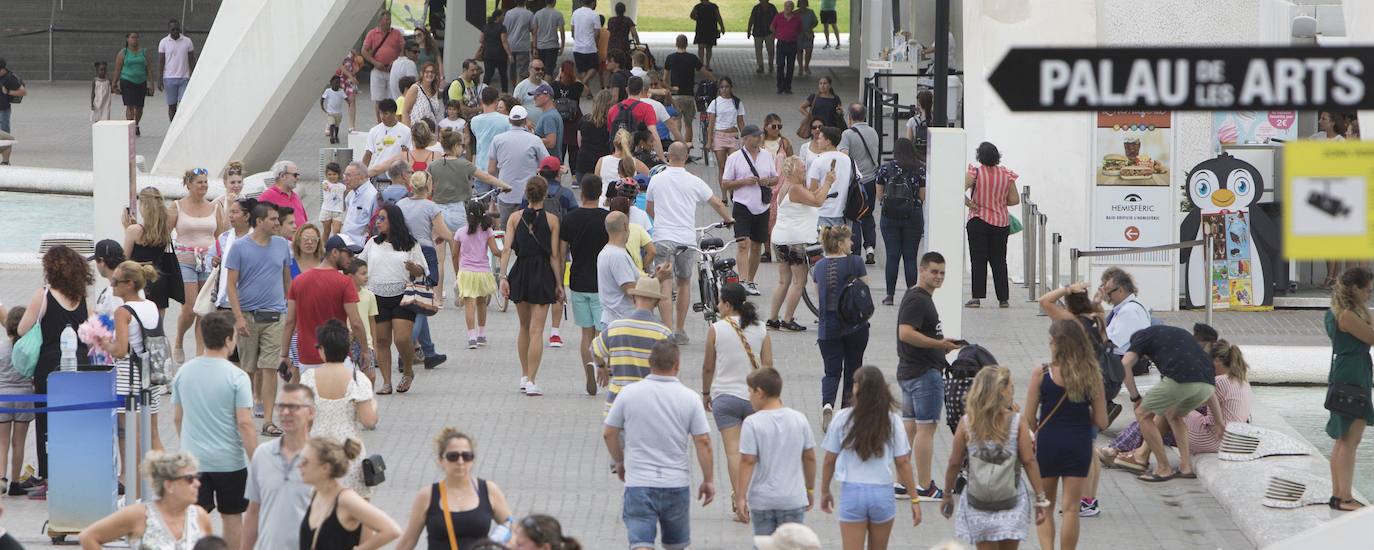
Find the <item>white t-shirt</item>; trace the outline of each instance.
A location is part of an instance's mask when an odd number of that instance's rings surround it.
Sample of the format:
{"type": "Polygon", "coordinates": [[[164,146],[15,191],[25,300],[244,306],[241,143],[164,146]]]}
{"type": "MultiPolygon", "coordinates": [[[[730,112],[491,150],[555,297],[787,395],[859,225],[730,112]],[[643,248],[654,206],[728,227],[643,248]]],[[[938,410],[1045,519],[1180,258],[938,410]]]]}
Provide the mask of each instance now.
{"type": "Polygon", "coordinates": [[[369,168],[373,167],[401,152],[401,146],[411,147],[412,143],[410,129],[399,122],[393,126],[389,127],[381,123],[374,126],[368,133],[367,150],[372,153],[369,168]]]}
{"type": "Polygon", "coordinates": [[[451,129],[455,132],[460,133],[464,130],[467,124],[465,120],[461,118],[455,119],[450,119],[446,117],[440,119],[438,122],[438,127],[441,132],[444,129],[451,129]]]}
{"type": "Polygon", "coordinates": [[[632,67],[630,70],[631,75],[637,77],[643,77],[648,74],[646,70],[642,68],[638,67],[632,67]]]}
{"type": "Polygon", "coordinates": [[[717,97],[708,105],[707,113],[716,115],[714,129],[722,131],[738,127],[738,117],[747,116],[742,100],[736,108],[735,98],[727,98],[717,97]]]}
{"type": "Polygon", "coordinates": [[[654,109],[656,121],[666,123],[671,118],[665,106],[660,102],[648,97],[641,98],[639,100],[650,105],[654,109]]]}
{"type": "Polygon", "coordinates": [[[326,88],[321,97],[324,101],[324,107],[326,112],[333,114],[341,114],[346,105],[347,98],[346,94],[342,88],[337,90],[330,88],[326,88]]]}
{"type": "Polygon", "coordinates": [[[392,98],[400,98],[404,96],[405,90],[400,89],[400,79],[407,76],[414,77],[418,80],[418,70],[415,62],[407,57],[403,55],[393,62],[389,77],[388,88],[392,98]]]}
{"type": "Polygon", "coordinates": [[[831,193],[836,195],[825,200],[819,211],[819,216],[835,218],[842,217],[853,166],[848,156],[838,151],[829,151],[818,155],[809,165],[807,172],[807,178],[810,185],[815,186],[824,180],[830,169],[831,161],[835,161],[836,179],[832,187],[831,193]]]}
{"type": "Polygon", "coordinates": [[[806,169],[809,170],[812,162],[818,156],[811,150],[811,142],[807,141],[799,147],[797,155],[803,162],[806,169]]]}
{"type": "Polygon", "coordinates": [[[572,22],[574,42],[574,53],[580,53],[584,54],[597,53],[597,38],[600,27],[600,20],[594,9],[584,6],[572,12],[572,22]]]}
{"type": "Polygon", "coordinates": [[[803,452],[815,447],[814,434],[806,416],[792,408],[784,408],[758,411],[744,419],[740,434],[740,453],[756,456],[758,460],[749,483],[747,493],[749,508],[756,510],[774,510],[802,508],[808,503],[801,457],[803,452]]]}
{"type": "Polygon", "coordinates": [[[626,468],[625,487],[681,488],[690,486],[691,481],[689,456],[694,447],[693,436],[708,434],[709,427],[700,397],[674,377],[651,374],[642,380],[627,386],[619,392],[605,421],[607,426],[623,429],[625,433],[624,463],[626,468]]]}
{"type": "Polygon", "coordinates": [[[845,408],[835,413],[829,430],[826,434],[822,444],[825,451],[838,455],[835,471],[835,480],[842,482],[883,485],[892,485],[894,481],[894,462],[895,458],[910,454],[911,450],[900,417],[894,412],[888,413],[892,425],[890,439],[885,447],[882,455],[865,461],[852,449],[843,447],[843,442],[849,431],[849,420],[853,413],[853,408],[845,408]]]}
{"type": "Polygon", "coordinates": [[[330,182],[326,180],[321,182],[321,211],[331,213],[342,214],[344,210],[344,197],[347,192],[347,188],[345,184],[341,182],[330,182]]]}
{"type": "Polygon", "coordinates": [[[695,218],[697,204],[708,201],[713,195],[712,191],[702,179],[690,173],[684,168],[671,166],[652,178],[645,200],[653,204],[655,211],[653,237],[654,242],[666,241],[681,244],[695,244],[695,218]]]}
{"type": "Polygon", "coordinates": [[[169,34],[159,41],[158,52],[165,55],[166,62],[162,78],[189,78],[191,73],[190,56],[194,49],[193,41],[183,34],[179,39],[173,40],[169,34]]]}

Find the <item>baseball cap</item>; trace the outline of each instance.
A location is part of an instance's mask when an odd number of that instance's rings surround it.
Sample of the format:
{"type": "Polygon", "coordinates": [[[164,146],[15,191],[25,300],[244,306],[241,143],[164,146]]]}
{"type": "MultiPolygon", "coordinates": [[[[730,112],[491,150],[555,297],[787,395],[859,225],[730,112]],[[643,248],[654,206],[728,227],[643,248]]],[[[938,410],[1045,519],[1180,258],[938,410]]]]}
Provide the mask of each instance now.
{"type": "Polygon", "coordinates": [[[541,84],[527,94],[532,97],[537,95],[544,94],[553,95],[554,92],[551,86],[546,83],[545,84],[541,84]]]}
{"type": "Polygon", "coordinates": [[[798,523],[785,523],[777,528],[771,536],[758,536],[754,537],[755,548],[759,550],[820,550],[821,546],[818,536],[810,528],[798,523]]]}
{"type": "Polygon", "coordinates": [[[742,131],[741,134],[742,137],[746,137],[763,135],[763,133],[759,126],[751,124],[745,126],[742,131]]]}
{"type": "Polygon", "coordinates": [[[541,171],[552,171],[556,172],[561,170],[561,162],[557,157],[551,156],[547,156],[540,162],[538,170],[541,171]]]}
{"type": "Polygon", "coordinates": [[[125,254],[120,243],[114,240],[109,239],[105,239],[96,243],[93,254],[85,259],[88,261],[110,258],[124,258],[125,254]]]}
{"type": "Polygon", "coordinates": [[[340,234],[334,234],[328,239],[325,246],[325,250],[326,254],[336,249],[344,249],[354,254],[362,253],[362,248],[361,246],[349,244],[340,234]]]}
{"type": "Polygon", "coordinates": [[[510,109],[508,117],[512,120],[525,120],[528,116],[528,111],[522,105],[516,105],[510,109]]]}

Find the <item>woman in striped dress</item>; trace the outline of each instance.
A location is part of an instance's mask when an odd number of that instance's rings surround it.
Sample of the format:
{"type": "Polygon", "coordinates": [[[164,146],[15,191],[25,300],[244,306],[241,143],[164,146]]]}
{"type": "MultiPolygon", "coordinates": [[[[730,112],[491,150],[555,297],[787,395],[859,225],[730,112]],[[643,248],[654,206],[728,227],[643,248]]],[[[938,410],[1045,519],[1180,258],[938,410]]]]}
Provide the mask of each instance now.
{"type": "Polygon", "coordinates": [[[975,153],[979,164],[970,165],[966,175],[966,189],[971,190],[966,200],[968,211],[966,228],[972,265],[972,299],[966,303],[966,307],[977,308],[986,295],[987,271],[991,267],[996,295],[1001,308],[1009,308],[1009,284],[1006,258],[1010,224],[1010,218],[1007,208],[1019,204],[1019,196],[1015,184],[1018,174],[1000,164],[1000,154],[996,146],[988,142],[982,142],[975,153]]]}

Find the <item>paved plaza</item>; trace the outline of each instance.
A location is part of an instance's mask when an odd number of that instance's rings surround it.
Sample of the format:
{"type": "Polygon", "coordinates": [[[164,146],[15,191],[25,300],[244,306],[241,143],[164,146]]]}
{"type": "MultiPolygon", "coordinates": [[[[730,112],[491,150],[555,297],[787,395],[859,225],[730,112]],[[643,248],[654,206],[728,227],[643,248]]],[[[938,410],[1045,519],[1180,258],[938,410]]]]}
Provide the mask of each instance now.
{"type": "MultiPolygon", "coordinates": [[[[563,322],[564,349],[546,350],[539,380],[547,395],[529,398],[515,391],[520,371],[513,349],[517,323],[514,312],[489,316],[490,347],[472,351],[464,349],[463,314],[450,306],[430,322],[439,349],[450,359],[436,370],[420,372],[411,392],[379,397],[381,424],[365,436],[368,449],[385,455],[389,479],[376,491],[374,501],[404,526],[414,492],[439,476],[432,438],[442,426],[455,426],[475,437],[479,476],[499,483],[518,515],[535,512],[553,514],[588,549],[611,549],[625,546],[625,530],[620,520],[621,482],[609,473],[602,438],[602,397],[583,395],[577,329],[570,320],[563,322]]],[[[1118,472],[1106,472],[1101,485],[1102,516],[1082,521],[1081,547],[1118,549],[1251,548],[1251,544],[1200,482],[1178,481],[1151,486],[1118,472]]],[[[88,168],[90,143],[85,128],[84,83],[33,84],[30,98],[15,109],[15,129],[24,141],[13,156],[17,165],[88,168]]],[[[1038,317],[1023,288],[1014,285],[1012,309],[964,310],[965,339],[987,346],[1013,373],[1020,402],[1030,369],[1049,358],[1046,317],[1038,317]]],[[[813,327],[806,333],[772,332],[775,365],[785,378],[784,403],[808,415],[819,437],[821,364],[815,341],[813,319],[802,306],[798,321],[813,327]]],[[[1319,311],[1217,314],[1216,325],[1223,336],[1241,344],[1325,344],[1319,311]]],[[[798,107],[814,79],[799,78],[794,96],[774,96],[771,75],[754,75],[752,50],[720,49],[715,57],[718,72],[736,78],[752,123],[771,111],[781,115],[789,135],[799,121],[798,107]]],[[[749,548],[750,529],[731,520],[728,478],[718,435],[714,433],[716,502],[691,512],[694,549],[749,548]]],[[[5,497],[1,524],[30,548],[49,548],[41,528],[46,516],[46,503],[5,497]]],[[[939,515],[937,505],[927,503],[922,526],[912,528],[900,512],[891,548],[928,548],[952,537],[952,523],[939,515]]],[[[301,106],[312,111],[282,157],[299,162],[305,183],[315,179],[316,149],[326,146],[321,130],[323,117],[316,106],[301,106]]],[[[896,371],[895,334],[896,308],[878,306],[866,359],[892,378],[896,371]]],[[[681,379],[691,388],[699,388],[706,327],[699,314],[689,316],[688,333],[693,342],[683,348],[681,379]]],[[[36,268],[0,269],[0,300],[9,305],[24,303],[42,280],[36,268]]],[[[850,101],[857,94],[856,74],[840,67],[849,54],[817,51],[814,75],[835,74],[841,96],[850,101]]],[[[164,113],[150,107],[138,148],[151,161],[166,126],[164,113]]],[[[839,548],[838,520],[815,509],[805,521],[818,532],[828,548],[839,548]]],[[[764,310],[776,281],[776,267],[761,265],[758,283],[765,295],[753,300],[764,310]]],[[[952,436],[942,428],[937,438],[935,464],[941,472],[952,436]]],[[[1202,317],[1200,311],[1162,315],[1167,322],[1187,327],[1202,317]]],[[[161,422],[164,443],[174,449],[178,443],[167,414],[161,422]]],[[[318,203],[318,186],[303,184],[312,217],[318,203]]],[[[714,184],[715,167],[693,165],[690,169],[714,184]]],[[[697,216],[702,225],[715,220],[710,208],[700,207],[697,216]]],[[[372,110],[360,101],[359,125],[366,127],[372,110]]],[[[876,288],[881,286],[881,264],[869,273],[876,288]]],[[[956,291],[962,278],[951,277],[944,292],[956,291]]],[[[1131,419],[1128,412],[1113,428],[1120,429],[1131,419]]],[[[1025,547],[1038,547],[1032,534],[1025,547]]]]}

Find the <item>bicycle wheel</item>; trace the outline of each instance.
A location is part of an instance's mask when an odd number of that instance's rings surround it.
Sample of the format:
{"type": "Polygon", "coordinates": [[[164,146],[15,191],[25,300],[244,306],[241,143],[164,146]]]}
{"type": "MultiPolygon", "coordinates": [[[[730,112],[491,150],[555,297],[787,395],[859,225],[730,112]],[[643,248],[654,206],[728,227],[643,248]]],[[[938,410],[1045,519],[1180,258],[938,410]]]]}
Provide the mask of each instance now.
{"type": "Polygon", "coordinates": [[[717,308],[719,301],[719,289],[714,281],[702,281],[702,293],[703,311],[704,317],[708,325],[716,322],[719,318],[719,314],[717,308]]]}

